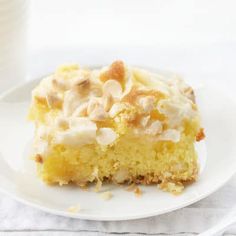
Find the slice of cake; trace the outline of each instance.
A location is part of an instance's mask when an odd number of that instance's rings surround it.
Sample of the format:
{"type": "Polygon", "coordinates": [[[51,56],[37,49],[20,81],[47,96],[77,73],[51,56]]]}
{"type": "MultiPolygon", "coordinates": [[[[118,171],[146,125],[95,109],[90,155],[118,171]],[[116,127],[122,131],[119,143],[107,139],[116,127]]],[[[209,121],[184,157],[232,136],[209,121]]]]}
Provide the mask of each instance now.
{"type": "Polygon", "coordinates": [[[194,145],[195,141],[199,141],[204,138],[203,130],[200,125],[199,114],[195,101],[193,90],[176,75],[170,78],[141,69],[127,66],[121,61],[115,61],[109,66],[98,69],[92,69],[82,68],[78,65],[60,66],[55,73],[43,79],[33,91],[29,117],[35,123],[34,150],[34,158],[37,163],[39,176],[48,184],[62,184],[74,183],[80,186],[84,186],[91,182],[97,182],[99,186],[104,180],[116,183],[133,183],[148,184],[157,183],[160,188],[175,193],[181,192],[185,184],[196,180],[198,173],[198,160],[194,145]]]}

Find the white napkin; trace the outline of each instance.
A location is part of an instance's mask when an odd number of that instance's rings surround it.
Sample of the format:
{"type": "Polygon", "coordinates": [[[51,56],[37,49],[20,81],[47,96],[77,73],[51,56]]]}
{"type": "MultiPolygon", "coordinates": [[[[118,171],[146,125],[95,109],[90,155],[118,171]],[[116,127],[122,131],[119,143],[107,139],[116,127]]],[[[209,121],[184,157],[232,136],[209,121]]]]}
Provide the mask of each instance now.
{"type": "MultiPolygon", "coordinates": [[[[6,235],[16,231],[18,235],[42,235],[41,232],[45,235],[74,235],[79,232],[83,235],[101,235],[105,234],[114,235],[120,234],[137,235],[186,235],[194,235],[205,230],[219,221],[223,216],[229,212],[232,207],[236,204],[236,175],[231,181],[215,193],[201,201],[185,208],[164,215],[138,220],[114,222],[87,221],[62,217],[49,214],[17,202],[4,194],[0,194],[0,231],[6,235]]],[[[236,226],[226,232],[236,235],[236,226]]]]}

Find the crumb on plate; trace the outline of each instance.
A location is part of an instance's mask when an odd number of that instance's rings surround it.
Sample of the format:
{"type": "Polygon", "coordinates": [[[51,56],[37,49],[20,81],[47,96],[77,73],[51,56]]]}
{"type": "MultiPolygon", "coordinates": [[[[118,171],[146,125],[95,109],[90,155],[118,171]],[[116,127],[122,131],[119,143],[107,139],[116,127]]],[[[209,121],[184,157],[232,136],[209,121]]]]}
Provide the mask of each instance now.
{"type": "Polygon", "coordinates": [[[103,200],[110,200],[113,196],[113,194],[109,191],[107,191],[100,194],[100,195],[103,200]]]}
{"type": "Polygon", "coordinates": [[[134,190],[135,196],[139,197],[143,194],[142,190],[138,187],[137,186],[134,190]]]}
{"type": "Polygon", "coordinates": [[[71,206],[67,209],[68,212],[73,213],[78,213],[81,209],[80,205],[79,204],[75,204],[77,205],[71,206]]]}

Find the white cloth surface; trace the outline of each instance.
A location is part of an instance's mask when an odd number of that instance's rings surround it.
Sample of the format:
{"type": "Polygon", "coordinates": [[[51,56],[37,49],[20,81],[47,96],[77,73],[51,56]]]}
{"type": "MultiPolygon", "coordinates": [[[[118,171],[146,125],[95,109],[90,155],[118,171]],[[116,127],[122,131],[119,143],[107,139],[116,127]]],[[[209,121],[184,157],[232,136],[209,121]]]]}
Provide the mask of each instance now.
{"type": "MultiPolygon", "coordinates": [[[[16,202],[4,194],[0,194],[0,232],[11,235],[12,231],[18,233],[13,235],[39,235],[43,234],[54,235],[75,235],[79,232],[82,235],[101,235],[105,234],[114,235],[120,234],[133,235],[180,235],[178,236],[194,235],[205,230],[212,225],[216,224],[232,207],[235,203],[236,195],[236,176],[219,190],[205,199],[199,202],[177,211],[159,216],[144,219],[119,222],[104,222],[73,219],[52,215],[16,202]]],[[[226,235],[236,235],[236,226],[228,230],[226,235]]]]}

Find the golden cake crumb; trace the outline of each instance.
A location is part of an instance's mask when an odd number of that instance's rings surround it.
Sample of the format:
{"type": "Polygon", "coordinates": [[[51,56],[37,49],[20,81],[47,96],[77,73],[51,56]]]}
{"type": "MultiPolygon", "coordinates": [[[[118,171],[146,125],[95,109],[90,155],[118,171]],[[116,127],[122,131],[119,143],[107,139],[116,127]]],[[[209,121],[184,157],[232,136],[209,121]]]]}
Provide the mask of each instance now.
{"type": "Polygon", "coordinates": [[[81,209],[80,205],[78,204],[74,205],[76,206],[72,206],[67,209],[68,212],[73,213],[78,213],[81,209]]]}
{"type": "Polygon", "coordinates": [[[162,183],[157,185],[158,188],[168,192],[174,193],[172,194],[176,195],[180,195],[178,194],[182,193],[183,189],[184,189],[184,185],[181,183],[164,182],[163,182],[162,183]]]}
{"type": "Polygon", "coordinates": [[[134,190],[135,196],[140,197],[142,194],[142,190],[138,187],[137,186],[134,190]]]}
{"type": "Polygon", "coordinates": [[[110,200],[113,196],[113,194],[109,191],[107,191],[100,194],[100,195],[103,200],[110,200]]]}
{"type": "Polygon", "coordinates": [[[196,139],[197,143],[198,142],[204,139],[205,137],[204,129],[202,127],[198,133],[197,132],[196,139]]]}
{"type": "Polygon", "coordinates": [[[36,162],[42,164],[43,162],[43,158],[40,154],[36,154],[35,159],[36,162]]]}

